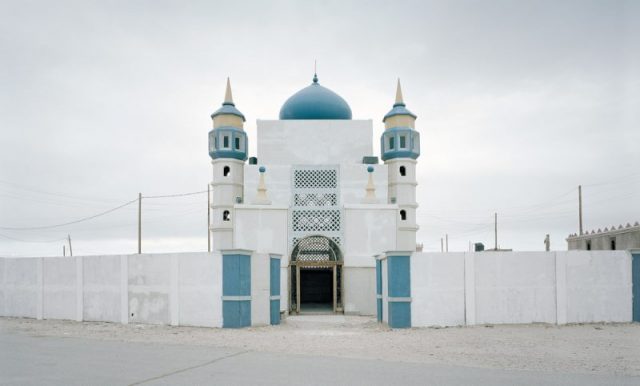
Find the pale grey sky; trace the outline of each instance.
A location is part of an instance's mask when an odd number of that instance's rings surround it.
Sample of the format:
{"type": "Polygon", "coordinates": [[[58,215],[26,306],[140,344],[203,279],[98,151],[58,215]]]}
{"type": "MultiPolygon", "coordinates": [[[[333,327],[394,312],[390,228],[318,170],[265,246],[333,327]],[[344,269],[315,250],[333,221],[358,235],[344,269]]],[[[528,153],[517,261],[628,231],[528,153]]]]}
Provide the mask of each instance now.
{"type": "MultiPolygon", "coordinates": [[[[545,233],[551,233],[553,249],[566,249],[565,236],[577,230],[577,184],[584,184],[585,223],[588,230],[640,220],[640,1],[302,1],[252,2],[206,1],[39,2],[0,1],[0,255],[60,255],[63,241],[46,242],[72,235],[75,254],[136,252],[136,205],[132,205],[91,221],[51,229],[13,230],[8,228],[59,224],[98,213],[143,195],[157,195],[205,190],[211,174],[207,145],[211,114],[222,101],[226,77],[231,76],[236,106],[246,115],[251,151],[255,155],[255,119],[275,119],[286,97],[310,83],[315,58],[321,83],[345,97],[357,119],[374,119],[375,145],[383,128],[381,119],[393,102],[396,78],[401,77],[407,106],[418,115],[417,127],[422,136],[418,194],[419,238],[428,250],[440,250],[440,237],[448,232],[451,250],[466,250],[470,240],[493,244],[493,212],[499,212],[499,245],[520,250],[542,250],[545,233]]],[[[144,201],[144,250],[148,252],[206,250],[206,194],[144,201]]]]}

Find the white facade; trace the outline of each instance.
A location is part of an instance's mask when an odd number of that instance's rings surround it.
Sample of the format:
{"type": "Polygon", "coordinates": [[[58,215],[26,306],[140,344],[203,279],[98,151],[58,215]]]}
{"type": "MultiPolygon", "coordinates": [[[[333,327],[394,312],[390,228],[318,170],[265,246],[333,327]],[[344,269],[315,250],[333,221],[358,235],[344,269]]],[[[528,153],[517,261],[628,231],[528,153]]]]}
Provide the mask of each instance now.
{"type": "MultiPolygon", "coordinates": [[[[320,92],[300,102],[295,95],[287,102],[297,106],[282,120],[257,120],[257,162],[246,163],[234,154],[216,153],[213,161],[212,236],[214,250],[237,248],[252,250],[258,253],[281,253],[281,311],[297,310],[296,295],[299,290],[304,296],[305,284],[295,283],[302,278],[296,275],[294,249],[302,239],[317,236],[326,238],[339,249],[338,266],[333,280],[337,293],[338,311],[371,315],[375,314],[375,297],[368,296],[375,291],[375,255],[390,250],[415,250],[417,227],[415,213],[416,203],[415,158],[390,159],[383,164],[369,161],[373,157],[380,158],[373,151],[373,120],[353,120],[342,115],[348,107],[343,100],[320,86],[314,78],[314,84],[301,91],[320,92]],[[328,109],[330,115],[336,103],[341,105],[335,119],[325,116],[318,120],[305,114],[313,115],[315,110],[328,109]],[[376,197],[365,200],[370,177],[369,191],[376,197]]],[[[225,115],[224,107],[214,114],[214,127],[219,128],[215,123],[230,115],[232,121],[241,126],[240,113],[236,109],[225,115]]],[[[329,265],[320,267],[304,266],[306,270],[331,269],[329,265]]],[[[229,88],[224,103],[232,103],[229,88]]],[[[404,122],[400,115],[389,121],[404,122]]],[[[416,117],[411,117],[412,128],[416,117]]]]}

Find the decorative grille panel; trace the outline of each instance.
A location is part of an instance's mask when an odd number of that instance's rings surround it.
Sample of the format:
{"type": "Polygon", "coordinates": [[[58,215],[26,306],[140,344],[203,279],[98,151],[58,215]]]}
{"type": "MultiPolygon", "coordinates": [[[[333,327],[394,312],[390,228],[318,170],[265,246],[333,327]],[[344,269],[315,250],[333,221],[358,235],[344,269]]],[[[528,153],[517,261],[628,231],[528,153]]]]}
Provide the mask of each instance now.
{"type": "Polygon", "coordinates": [[[306,168],[294,170],[294,185],[295,189],[337,189],[338,185],[337,168],[325,169],[309,169],[306,168]]]}
{"type": "Polygon", "coordinates": [[[290,212],[290,232],[289,236],[290,244],[290,252],[299,240],[309,235],[320,235],[325,236],[335,241],[337,245],[342,245],[342,211],[340,207],[339,182],[339,166],[294,166],[292,170],[292,208],[290,212]]]}

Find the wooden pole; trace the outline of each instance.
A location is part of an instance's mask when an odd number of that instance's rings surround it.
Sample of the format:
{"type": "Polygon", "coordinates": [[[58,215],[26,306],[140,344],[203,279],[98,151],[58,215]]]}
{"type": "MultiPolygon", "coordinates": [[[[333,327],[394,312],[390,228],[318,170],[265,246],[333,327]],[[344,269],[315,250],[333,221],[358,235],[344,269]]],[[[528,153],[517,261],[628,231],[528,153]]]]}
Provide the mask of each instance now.
{"type": "Polygon", "coordinates": [[[63,256],[66,256],[66,245],[63,245],[63,256]]]}
{"type": "Polygon", "coordinates": [[[138,214],[138,254],[141,254],[141,203],[142,197],[141,193],[139,193],[139,197],[138,214]]]}
{"type": "Polygon", "coordinates": [[[448,252],[449,252],[448,245],[448,234],[446,234],[445,233],[446,247],[445,251],[448,252]]]}
{"type": "Polygon", "coordinates": [[[579,198],[579,234],[582,235],[583,233],[583,222],[582,203],[582,193],[581,186],[580,184],[578,188],[579,198]]]}
{"type": "Polygon", "coordinates": [[[337,267],[335,264],[332,269],[333,279],[333,311],[336,312],[337,310],[337,267]]]}
{"type": "Polygon", "coordinates": [[[68,235],[68,239],[69,247],[70,256],[73,256],[72,249],[72,245],[70,235],[68,235]]]}
{"type": "Polygon", "coordinates": [[[440,239],[441,243],[441,252],[444,252],[443,239],[443,238],[440,239]]]}
{"type": "Polygon", "coordinates": [[[210,188],[210,184],[208,184],[208,188],[207,190],[208,196],[207,203],[207,234],[208,248],[208,252],[211,252],[211,244],[210,217],[211,203],[210,188]]]}
{"type": "Polygon", "coordinates": [[[494,244],[494,248],[497,252],[498,249],[497,244],[497,213],[494,213],[494,239],[495,237],[494,244]]]}

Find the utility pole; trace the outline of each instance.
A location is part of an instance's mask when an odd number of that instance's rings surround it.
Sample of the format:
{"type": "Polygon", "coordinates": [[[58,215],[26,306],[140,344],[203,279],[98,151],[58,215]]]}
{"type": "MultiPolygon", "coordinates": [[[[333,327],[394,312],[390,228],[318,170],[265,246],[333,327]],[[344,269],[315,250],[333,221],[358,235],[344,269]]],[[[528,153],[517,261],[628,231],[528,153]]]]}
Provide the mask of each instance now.
{"type": "Polygon", "coordinates": [[[579,204],[579,234],[582,235],[583,233],[583,224],[582,205],[582,194],[581,185],[578,186],[579,204]]]}
{"type": "Polygon", "coordinates": [[[141,254],[141,203],[142,197],[141,193],[139,193],[139,197],[138,214],[138,254],[141,254]]]}
{"type": "Polygon", "coordinates": [[[71,239],[70,235],[68,235],[68,239],[69,247],[70,256],[73,256],[72,250],[72,246],[71,239]]]}
{"type": "Polygon", "coordinates": [[[441,252],[444,252],[443,239],[443,238],[440,239],[441,243],[441,252]]]}
{"type": "Polygon", "coordinates": [[[63,245],[63,257],[66,256],[66,245],[63,245]]]}
{"type": "Polygon", "coordinates": [[[208,192],[207,201],[207,234],[208,248],[208,252],[211,252],[211,242],[210,223],[211,197],[210,190],[211,184],[208,184],[207,194],[208,192]]]}
{"type": "Polygon", "coordinates": [[[446,247],[445,251],[448,252],[449,252],[448,245],[448,234],[446,234],[445,233],[446,247]]]}
{"type": "Polygon", "coordinates": [[[494,248],[497,252],[498,249],[497,244],[497,213],[498,212],[494,213],[494,248]]]}

